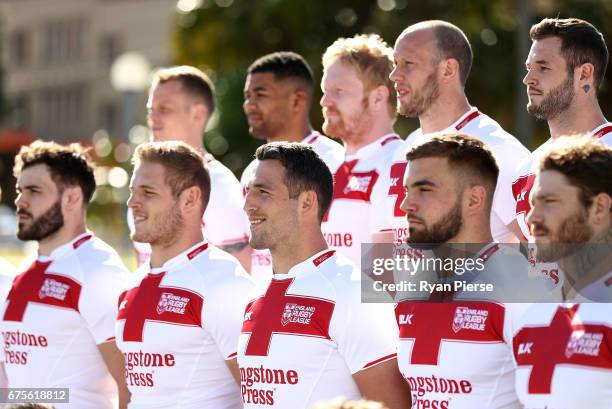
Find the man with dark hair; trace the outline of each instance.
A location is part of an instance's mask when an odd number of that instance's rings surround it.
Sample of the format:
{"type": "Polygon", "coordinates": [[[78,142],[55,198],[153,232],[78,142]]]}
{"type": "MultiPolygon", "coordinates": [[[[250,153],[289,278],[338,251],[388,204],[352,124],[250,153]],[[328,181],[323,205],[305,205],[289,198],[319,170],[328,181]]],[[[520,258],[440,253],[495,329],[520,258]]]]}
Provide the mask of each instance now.
{"type": "Polygon", "coordinates": [[[529,197],[540,153],[547,149],[551,141],[563,135],[590,134],[608,144],[612,144],[612,124],[604,117],[597,98],[597,90],[602,82],[609,58],[607,48],[603,36],[592,24],[576,18],[564,19],[554,19],[546,18],[531,28],[530,35],[533,42],[526,63],[527,73],[523,81],[527,88],[528,99],[527,110],[533,115],[548,122],[551,139],[536,150],[519,167],[519,171],[511,189],[516,205],[516,220],[521,229],[526,241],[533,242],[533,237],[525,220],[530,209],[529,197]]]}
{"type": "Polygon", "coordinates": [[[472,64],[472,50],[466,35],[456,26],[445,21],[434,20],[417,23],[406,28],[396,40],[394,51],[394,69],[390,77],[393,81],[398,94],[397,112],[407,117],[419,117],[420,128],[410,134],[401,148],[396,152],[391,169],[392,184],[389,189],[385,214],[389,219],[395,233],[395,242],[402,243],[407,233],[405,215],[399,207],[404,195],[401,184],[406,165],[405,153],[411,146],[428,139],[431,133],[458,131],[474,136],[487,144],[495,156],[500,171],[491,214],[491,229],[495,240],[508,243],[517,241],[521,230],[511,226],[514,216],[510,187],[513,180],[516,163],[527,157],[529,152],[518,140],[508,133],[494,120],[470,105],[465,93],[465,86],[472,64]]]}
{"type": "Polygon", "coordinates": [[[208,243],[202,233],[200,221],[208,203],[211,182],[202,157],[195,149],[182,142],[169,141],[148,143],[138,146],[134,158],[135,167],[130,186],[132,192],[127,204],[133,210],[135,225],[132,239],[150,244],[152,250],[150,264],[142,267],[139,273],[147,273],[139,284],[121,294],[115,332],[117,343],[126,358],[125,373],[128,386],[132,394],[130,406],[136,408],[168,408],[237,409],[242,407],[238,387],[239,373],[236,361],[236,348],[243,314],[253,282],[234,257],[208,243]]]}
{"type": "MultiPolygon", "coordinates": [[[[524,308],[523,304],[504,303],[501,290],[509,291],[510,286],[519,287],[513,282],[527,275],[527,263],[522,255],[494,241],[491,233],[490,215],[499,171],[492,153],[482,141],[466,134],[450,132],[430,135],[426,141],[413,147],[405,156],[408,162],[404,182],[406,194],[401,207],[407,214],[408,230],[407,244],[413,247],[434,250],[427,258],[433,259],[462,261],[465,267],[470,259],[475,267],[462,271],[455,269],[444,271],[439,268],[433,273],[454,286],[457,280],[477,276],[477,282],[491,283],[498,292],[459,290],[436,293],[422,290],[422,284],[418,285],[416,291],[404,293],[396,308],[396,315],[400,333],[399,337],[398,360],[402,373],[411,387],[415,407],[446,408],[518,408],[519,404],[514,389],[514,372],[510,362],[512,358],[512,327],[524,308]]],[[[427,279],[427,271],[419,272],[420,279],[427,279]]]]}
{"type": "Polygon", "coordinates": [[[17,180],[17,195],[18,239],[38,241],[38,253],[30,266],[16,277],[6,300],[2,305],[0,327],[4,342],[3,360],[10,387],[25,388],[47,388],[50,384],[69,389],[70,404],[79,408],[112,408],[118,387],[120,408],[125,408],[129,399],[123,371],[124,360],[114,341],[114,323],[117,312],[117,298],[125,288],[127,273],[120,258],[112,248],[91,233],[86,226],[86,210],[96,187],[93,164],[83,148],[77,144],[65,146],[50,142],[36,141],[30,145],[22,147],[15,160],[14,175],[17,180]]]}
{"type": "Polygon", "coordinates": [[[609,347],[612,341],[612,218],[612,149],[587,135],[583,138],[562,138],[552,143],[540,158],[531,197],[532,207],[527,219],[535,239],[536,259],[546,262],[556,261],[566,276],[562,287],[563,303],[534,304],[521,319],[514,336],[514,355],[517,365],[516,388],[522,404],[530,408],[562,407],[569,409],[609,407],[612,397],[611,377],[612,359],[609,347]]]}
{"type": "MultiPolygon", "coordinates": [[[[242,198],[240,184],[232,172],[205,150],[203,139],[204,132],[215,108],[213,84],[207,75],[195,67],[187,66],[177,66],[156,71],[152,83],[147,104],[149,125],[154,141],[182,141],[187,143],[203,155],[211,179],[210,200],[202,221],[203,234],[211,242],[237,257],[245,269],[250,270],[251,258],[251,250],[248,246],[248,224],[242,209],[242,198]]],[[[150,255],[150,248],[147,244],[134,242],[140,264],[145,263],[150,255]]],[[[128,221],[133,232],[133,224],[128,214],[128,221]]]]}
{"type": "MultiPolygon", "coordinates": [[[[249,125],[249,132],[256,138],[270,142],[277,141],[300,142],[309,144],[322,158],[333,173],[342,161],[343,154],[341,145],[312,129],[309,116],[314,90],[314,80],[310,67],[301,55],[293,52],[284,51],[265,55],[256,60],[249,68],[244,90],[244,102],[243,106],[249,125]]],[[[270,253],[266,250],[257,250],[252,253],[252,276],[259,281],[268,281],[272,273],[270,253]]],[[[244,190],[253,176],[257,161],[253,160],[246,168],[240,178],[244,190]]]]}
{"type": "Polygon", "coordinates": [[[391,312],[376,305],[365,305],[360,302],[360,284],[355,266],[342,256],[329,249],[321,230],[321,220],[331,201],[333,187],[332,174],[311,147],[303,144],[277,142],[260,146],[256,152],[257,166],[245,200],[245,208],[251,223],[251,246],[256,249],[267,248],[271,251],[274,275],[267,289],[248,304],[239,341],[238,352],[242,396],[245,409],[258,408],[264,405],[281,408],[309,407],[317,401],[342,395],[350,399],[365,397],[383,402],[391,409],[410,408],[409,394],[398,370],[393,343],[395,331],[391,312]]]}

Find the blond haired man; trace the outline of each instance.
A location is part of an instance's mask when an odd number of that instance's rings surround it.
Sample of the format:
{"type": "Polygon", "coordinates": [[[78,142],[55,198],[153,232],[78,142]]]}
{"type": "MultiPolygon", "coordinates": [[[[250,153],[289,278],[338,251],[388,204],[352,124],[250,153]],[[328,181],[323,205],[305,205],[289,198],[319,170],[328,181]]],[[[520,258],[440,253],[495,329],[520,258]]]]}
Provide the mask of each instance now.
{"type": "MultiPolygon", "coordinates": [[[[179,66],[157,70],[154,76],[149,93],[149,99],[147,103],[148,121],[154,141],[183,141],[201,153],[211,178],[211,187],[210,200],[201,222],[204,235],[213,243],[238,258],[245,269],[250,270],[251,252],[248,242],[248,224],[242,208],[242,190],[239,182],[231,171],[206,151],[203,141],[204,131],[215,109],[214,86],[208,76],[197,68],[189,66],[179,66]]],[[[139,264],[145,263],[150,256],[151,250],[149,245],[145,243],[133,242],[138,254],[139,264]]],[[[128,216],[129,223],[133,232],[132,216],[128,216]]]]}
{"type": "Polygon", "coordinates": [[[337,39],[325,52],[322,59],[324,70],[322,84],[323,96],[321,102],[324,119],[323,130],[328,136],[341,139],[345,149],[344,161],[335,173],[335,181],[332,203],[323,221],[322,229],[328,245],[344,254],[359,267],[361,263],[361,243],[369,243],[379,240],[379,236],[388,228],[379,215],[390,184],[388,177],[393,153],[402,142],[393,129],[395,118],[396,94],[389,78],[392,68],[392,49],[376,34],[337,39]]]}

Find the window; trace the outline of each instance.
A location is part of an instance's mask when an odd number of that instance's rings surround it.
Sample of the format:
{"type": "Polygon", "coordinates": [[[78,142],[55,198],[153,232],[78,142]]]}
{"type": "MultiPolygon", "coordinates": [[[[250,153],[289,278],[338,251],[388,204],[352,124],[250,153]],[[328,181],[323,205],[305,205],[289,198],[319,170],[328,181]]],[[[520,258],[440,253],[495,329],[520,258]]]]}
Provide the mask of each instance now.
{"type": "Polygon", "coordinates": [[[30,57],[30,38],[29,33],[24,30],[17,30],[12,33],[10,39],[10,62],[16,66],[23,66],[29,63],[30,57]]]}
{"type": "Polygon", "coordinates": [[[48,22],[43,30],[43,37],[42,60],[46,63],[68,62],[77,60],[81,58],[84,45],[85,25],[82,19],[66,20],[48,22]]]}
{"type": "Polygon", "coordinates": [[[110,68],[115,59],[120,55],[122,50],[121,41],[118,35],[113,35],[109,34],[101,37],[99,44],[99,56],[100,62],[105,68],[110,68]]]}

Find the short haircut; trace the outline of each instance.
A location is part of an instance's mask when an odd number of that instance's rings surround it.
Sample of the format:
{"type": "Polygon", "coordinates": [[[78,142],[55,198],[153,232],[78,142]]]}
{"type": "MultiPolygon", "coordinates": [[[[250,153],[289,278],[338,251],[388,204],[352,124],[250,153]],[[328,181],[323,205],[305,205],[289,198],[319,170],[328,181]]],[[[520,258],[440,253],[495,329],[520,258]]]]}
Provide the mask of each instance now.
{"type": "Polygon", "coordinates": [[[251,75],[257,73],[270,73],[274,74],[275,78],[279,80],[297,80],[305,85],[306,91],[312,94],[314,87],[314,77],[311,68],[305,59],[300,55],[294,52],[288,51],[282,51],[265,55],[254,61],[248,68],[248,74],[251,75]]]}
{"type": "Polygon", "coordinates": [[[256,151],[256,159],[260,161],[267,160],[277,160],[281,163],[285,170],[284,182],[289,192],[290,198],[297,198],[300,193],[311,190],[316,192],[319,209],[319,219],[322,220],[331,203],[333,192],[333,177],[328,167],[323,161],[315,152],[310,145],[299,143],[277,142],[273,142],[260,146],[256,151]]]}
{"type": "Polygon", "coordinates": [[[377,34],[363,34],[348,38],[339,38],[327,48],[322,58],[323,67],[326,69],[333,63],[338,60],[356,70],[358,76],[363,84],[365,92],[368,92],[379,86],[385,86],[389,90],[388,107],[389,113],[391,117],[395,117],[397,105],[397,98],[394,84],[389,77],[393,69],[393,51],[383,39],[377,34]]]}
{"type": "Polygon", "coordinates": [[[212,115],[215,109],[214,86],[210,78],[202,71],[194,67],[185,65],[167,68],[163,68],[158,70],[154,73],[151,88],[151,92],[157,85],[172,81],[177,81],[181,83],[183,91],[192,97],[202,102],[207,107],[209,115],[212,115]]]}
{"type": "Polygon", "coordinates": [[[185,190],[194,186],[198,187],[201,191],[202,201],[202,213],[206,208],[210,197],[211,183],[208,171],[201,155],[196,150],[186,143],[178,141],[165,141],[163,142],[149,142],[138,146],[133,157],[133,162],[135,167],[144,162],[161,164],[165,169],[165,182],[170,188],[173,195],[177,197],[185,190]]]}
{"type": "Polygon", "coordinates": [[[450,167],[456,175],[464,179],[471,185],[484,185],[489,193],[487,198],[490,209],[499,173],[499,169],[491,150],[481,141],[471,136],[457,132],[441,133],[434,134],[427,141],[412,148],[405,156],[408,161],[425,158],[435,157],[446,158],[450,167]]]}
{"type": "Polygon", "coordinates": [[[432,32],[436,41],[438,56],[438,61],[445,59],[454,59],[458,61],[459,67],[460,81],[464,87],[466,83],[473,63],[473,54],[471,46],[467,37],[463,31],[452,23],[440,20],[431,20],[418,23],[410,27],[409,30],[430,29],[432,32]]]}
{"type": "Polygon", "coordinates": [[[15,159],[15,164],[13,170],[15,178],[19,177],[24,169],[40,164],[46,165],[50,173],[51,178],[54,182],[60,192],[67,187],[79,186],[82,190],[84,205],[89,203],[96,189],[96,183],[94,173],[95,166],[87,150],[82,145],[75,143],[68,145],[61,145],[54,142],[48,142],[37,140],[29,145],[22,146],[15,159]]]}
{"type": "Polygon", "coordinates": [[[603,35],[598,29],[588,22],[577,18],[559,19],[545,18],[540,22],[532,26],[530,30],[530,36],[533,41],[552,37],[558,37],[561,41],[561,53],[566,60],[568,73],[572,75],[575,68],[580,65],[587,63],[593,64],[594,68],[594,85],[596,88],[600,86],[604,78],[609,58],[608,50],[603,35]]]}
{"type": "Polygon", "coordinates": [[[590,135],[585,135],[580,137],[563,137],[554,142],[543,155],[539,167],[539,172],[548,171],[558,171],[564,175],[570,184],[578,188],[580,192],[579,197],[582,204],[587,208],[591,206],[594,196],[603,192],[612,198],[612,149],[590,135]]]}

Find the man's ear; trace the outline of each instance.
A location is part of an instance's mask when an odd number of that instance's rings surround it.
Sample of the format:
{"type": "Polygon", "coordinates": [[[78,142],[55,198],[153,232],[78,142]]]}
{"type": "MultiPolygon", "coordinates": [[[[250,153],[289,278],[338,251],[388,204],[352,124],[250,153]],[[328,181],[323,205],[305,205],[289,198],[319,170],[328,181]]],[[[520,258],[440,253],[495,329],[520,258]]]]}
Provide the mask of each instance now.
{"type": "Polygon", "coordinates": [[[188,214],[196,212],[200,212],[202,193],[199,187],[195,186],[192,186],[182,191],[179,197],[179,205],[184,214],[188,214]]]}
{"type": "Polygon", "coordinates": [[[460,69],[459,62],[453,58],[449,58],[441,61],[442,66],[440,67],[441,71],[441,81],[446,82],[444,83],[449,83],[459,78],[460,74],[460,69]]]}
{"type": "Polygon", "coordinates": [[[312,190],[308,190],[301,193],[298,198],[298,209],[300,214],[306,215],[311,214],[315,216],[313,217],[318,217],[318,199],[315,191],[312,190]]]}
{"type": "Polygon", "coordinates": [[[379,85],[372,90],[369,95],[370,99],[370,104],[374,109],[378,111],[387,109],[387,103],[389,98],[390,92],[388,88],[383,85],[379,85]]]}
{"type": "Polygon", "coordinates": [[[84,203],[84,198],[83,193],[80,186],[66,186],[63,190],[61,197],[62,208],[67,212],[71,213],[82,208],[84,203]]]}
{"type": "Polygon", "coordinates": [[[591,216],[595,223],[595,224],[600,225],[604,223],[610,223],[610,219],[612,204],[612,198],[608,194],[604,193],[599,193],[593,197],[593,202],[591,206],[590,211],[591,216]]]}
{"type": "Polygon", "coordinates": [[[209,120],[210,114],[207,107],[204,103],[200,102],[196,103],[194,103],[191,108],[194,119],[199,123],[203,124],[207,124],[208,120],[209,120]]]}
{"type": "Polygon", "coordinates": [[[290,97],[290,106],[291,110],[295,112],[308,111],[310,104],[309,102],[310,98],[309,93],[301,89],[298,89],[292,93],[290,97]]]}
{"type": "Polygon", "coordinates": [[[466,197],[467,205],[467,211],[470,213],[476,213],[486,206],[487,200],[487,189],[482,185],[473,185],[467,189],[467,199],[466,197]]]}

